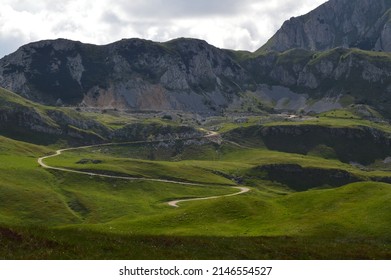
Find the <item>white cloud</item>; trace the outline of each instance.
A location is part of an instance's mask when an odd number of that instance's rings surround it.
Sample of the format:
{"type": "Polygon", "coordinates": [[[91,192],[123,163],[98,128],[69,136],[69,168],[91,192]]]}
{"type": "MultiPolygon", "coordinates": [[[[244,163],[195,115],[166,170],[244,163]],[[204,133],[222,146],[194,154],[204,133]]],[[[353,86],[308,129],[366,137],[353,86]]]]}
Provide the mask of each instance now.
{"type": "Polygon", "coordinates": [[[97,0],[93,1],[81,0],[66,0],[62,1],[40,0],[31,1],[25,0],[0,0],[0,39],[2,43],[0,51],[0,57],[15,50],[20,46],[29,42],[47,39],[64,38],[90,43],[105,44],[124,38],[138,37],[158,41],[165,41],[179,37],[191,37],[203,39],[218,47],[225,48],[255,50],[264,44],[277,30],[286,19],[303,14],[326,1],[324,0],[305,0],[299,2],[295,0],[200,0],[196,1],[178,0],[97,0]]]}

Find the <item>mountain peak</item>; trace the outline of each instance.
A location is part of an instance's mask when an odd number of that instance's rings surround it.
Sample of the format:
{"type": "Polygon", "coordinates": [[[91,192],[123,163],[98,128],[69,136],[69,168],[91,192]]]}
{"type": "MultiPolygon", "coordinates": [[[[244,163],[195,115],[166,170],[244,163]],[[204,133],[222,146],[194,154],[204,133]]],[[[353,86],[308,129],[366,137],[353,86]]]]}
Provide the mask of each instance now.
{"type": "Polygon", "coordinates": [[[358,48],[366,50],[387,51],[391,51],[391,0],[330,0],[307,14],[299,17],[294,17],[284,23],[280,29],[261,49],[265,51],[283,51],[295,48],[300,48],[309,50],[320,51],[330,49],[337,47],[358,48]]]}
{"type": "Polygon", "coordinates": [[[20,48],[19,50],[30,52],[32,48],[35,49],[39,49],[47,47],[53,48],[55,50],[66,50],[73,49],[75,46],[83,44],[79,41],[75,41],[67,39],[62,38],[58,38],[58,39],[47,40],[43,40],[27,44],[21,47],[20,48]]]}
{"type": "Polygon", "coordinates": [[[79,105],[94,107],[163,110],[169,109],[213,112],[221,108],[225,108],[230,100],[230,96],[243,89],[237,83],[252,79],[244,74],[244,70],[231,56],[230,52],[216,48],[201,40],[181,38],[164,43],[132,38],[101,46],[88,44],[62,39],[40,41],[23,46],[17,51],[0,60],[0,86],[11,90],[29,99],[46,104],[55,105],[60,98],[64,104],[79,105]]]}

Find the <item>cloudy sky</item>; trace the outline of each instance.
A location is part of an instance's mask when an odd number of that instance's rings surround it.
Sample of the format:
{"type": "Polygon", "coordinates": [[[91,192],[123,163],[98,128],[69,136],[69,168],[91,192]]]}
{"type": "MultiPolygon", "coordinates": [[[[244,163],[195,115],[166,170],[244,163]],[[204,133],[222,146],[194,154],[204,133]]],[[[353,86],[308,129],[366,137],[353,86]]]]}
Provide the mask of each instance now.
{"type": "Polygon", "coordinates": [[[89,43],[106,44],[124,38],[138,37],[158,41],[165,41],[179,37],[190,37],[203,39],[218,47],[234,49],[255,50],[265,43],[278,29],[285,20],[308,12],[327,0],[188,0],[66,0],[59,1],[50,0],[0,0],[0,57],[12,52],[22,45],[34,41],[45,39],[65,38],[89,43]]]}

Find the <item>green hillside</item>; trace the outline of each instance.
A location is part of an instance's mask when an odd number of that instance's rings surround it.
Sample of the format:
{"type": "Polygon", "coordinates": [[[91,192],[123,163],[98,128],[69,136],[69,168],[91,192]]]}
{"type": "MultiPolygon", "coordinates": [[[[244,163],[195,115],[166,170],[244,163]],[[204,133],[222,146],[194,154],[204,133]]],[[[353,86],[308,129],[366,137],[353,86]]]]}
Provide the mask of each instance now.
{"type": "MultiPolygon", "coordinates": [[[[31,144],[0,136],[0,258],[5,259],[273,259],[386,259],[391,257],[391,211],[389,202],[391,198],[391,167],[387,160],[389,153],[387,142],[391,129],[371,107],[352,107],[344,110],[336,110],[303,119],[287,120],[279,116],[252,116],[242,123],[212,117],[202,124],[204,130],[216,129],[224,133],[214,142],[200,137],[200,127],[188,128],[180,126],[178,120],[154,120],[149,117],[142,119],[117,113],[74,112],[74,119],[98,116],[101,124],[138,139],[137,143],[122,143],[69,150],[43,161],[49,166],[98,174],[127,177],[127,179],[94,176],[41,168],[37,161],[38,157],[55,153],[53,148],[31,144]],[[179,199],[201,198],[234,194],[238,190],[231,187],[248,187],[250,191],[241,195],[179,203],[180,208],[169,207],[168,202],[179,199]],[[167,140],[158,140],[161,134],[171,137],[167,140]],[[192,139],[180,139],[181,132],[192,139]],[[301,148],[300,143],[306,143],[307,150],[301,148]],[[349,162],[357,158],[365,162],[349,162]]],[[[1,107],[2,113],[22,108],[31,112],[49,127],[59,127],[50,112],[56,110],[72,116],[71,108],[54,108],[37,105],[6,91],[1,91],[1,107]]]]}
{"type": "MultiPolygon", "coordinates": [[[[200,39],[181,38],[162,43],[133,38],[102,45],[87,44],[66,39],[44,40],[27,44],[0,59],[0,260],[147,260],[152,259],[173,260],[391,260],[391,0],[329,0],[312,12],[285,21],[281,29],[262,47],[255,52],[220,49],[200,39]]],[[[246,18],[239,33],[247,29],[251,38],[259,35],[246,18]]],[[[117,24],[115,14],[103,12],[104,21],[117,24]]],[[[203,9],[198,9],[194,16],[202,16],[203,9]]],[[[23,32],[6,40],[15,41],[23,32]]]]}
{"type": "MultiPolygon", "coordinates": [[[[287,154],[259,149],[244,149],[229,145],[221,148],[219,158],[209,159],[211,148],[207,145],[199,149],[204,156],[198,160],[189,160],[186,150],[180,162],[172,158],[156,161],[141,159],[133,160],[110,155],[110,149],[100,153],[91,149],[67,152],[62,156],[46,160],[47,164],[80,169],[79,164],[75,163],[86,157],[103,160],[101,164],[88,164],[81,169],[104,173],[108,171],[146,178],[163,177],[175,180],[202,182],[204,186],[188,186],[177,184],[93,177],[56,171],[44,170],[36,164],[36,157],[51,152],[45,148],[11,140],[3,137],[1,141],[1,175],[0,238],[5,246],[0,251],[3,258],[74,258],[78,259],[103,258],[133,258],[137,259],[172,258],[281,258],[285,259],[330,258],[388,258],[390,254],[390,211],[391,185],[374,182],[361,182],[336,188],[314,189],[297,193],[281,183],[267,181],[260,175],[254,176],[254,167],[273,162],[295,162],[304,166],[326,168],[337,167],[364,177],[363,171],[342,163],[317,157],[287,154]],[[180,198],[204,197],[234,193],[227,185],[236,185],[239,177],[242,184],[251,186],[251,191],[240,196],[204,201],[182,203],[179,208],[169,207],[165,202],[180,198]],[[211,244],[214,251],[206,250],[203,246],[211,244]],[[171,248],[182,248],[179,253],[171,248]],[[336,248],[330,253],[329,246],[336,248]]],[[[127,146],[120,146],[124,152],[127,146]]]]}
{"type": "Polygon", "coordinates": [[[64,145],[64,143],[75,144],[79,144],[85,142],[103,142],[109,131],[103,124],[87,118],[71,108],[61,108],[46,106],[35,103],[7,90],[0,88],[0,114],[2,121],[0,125],[0,133],[4,136],[19,140],[42,145],[64,145]]]}

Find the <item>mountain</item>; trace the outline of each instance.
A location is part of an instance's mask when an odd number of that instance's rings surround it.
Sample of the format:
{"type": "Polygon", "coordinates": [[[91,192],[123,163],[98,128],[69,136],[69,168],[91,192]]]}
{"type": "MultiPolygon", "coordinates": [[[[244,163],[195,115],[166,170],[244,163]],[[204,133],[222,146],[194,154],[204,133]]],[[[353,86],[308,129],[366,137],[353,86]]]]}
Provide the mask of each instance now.
{"type": "Polygon", "coordinates": [[[141,110],[176,110],[217,114],[224,110],[261,111],[269,108],[298,111],[302,110],[320,112],[356,103],[367,103],[375,106],[377,110],[388,112],[391,105],[391,55],[387,53],[338,48],[322,52],[299,50],[291,50],[283,53],[275,52],[248,53],[217,49],[203,41],[192,39],[179,39],[165,43],[158,43],[137,39],[124,40],[105,46],[98,46],[60,39],[51,41],[43,41],[29,44],[0,60],[0,86],[17,93],[28,99],[48,105],[70,105],[91,107],[141,110]],[[373,102],[374,98],[381,99],[382,103],[373,102]]]}
{"type": "Polygon", "coordinates": [[[203,41],[187,39],[178,39],[163,44],[139,39],[124,40],[105,46],[95,46],[67,40],[60,39],[52,41],[41,41],[24,46],[14,53],[0,60],[0,85],[25,97],[41,103],[52,104],[60,103],[69,104],[80,104],[93,107],[125,108],[155,110],[173,109],[180,110],[195,110],[200,111],[226,106],[232,94],[242,89],[237,84],[246,80],[244,69],[230,57],[228,52],[216,48],[203,41]]]}
{"type": "Polygon", "coordinates": [[[358,48],[366,50],[385,51],[387,52],[391,51],[391,0],[331,0],[307,14],[299,17],[294,17],[286,21],[281,28],[260,50],[267,51],[273,50],[280,52],[295,48],[300,48],[310,50],[327,50],[337,47],[354,48],[358,48]]]}
{"type": "Polygon", "coordinates": [[[391,0],[368,1],[364,0],[347,1],[343,0],[332,0],[304,16],[292,19],[286,23],[266,45],[254,53],[219,49],[201,40],[182,38],[163,43],[137,39],[125,39],[108,45],[100,46],[62,39],[41,41],[28,44],[0,60],[0,86],[41,104],[91,107],[107,109],[142,110],[152,110],[159,111],[174,110],[204,114],[221,114],[227,112],[247,112],[268,113],[274,110],[298,112],[321,112],[346,107],[352,104],[364,104],[372,106],[386,116],[391,118],[391,53],[386,51],[391,47],[388,24],[391,0]]]}
{"type": "Polygon", "coordinates": [[[44,145],[57,144],[79,145],[96,144],[106,142],[117,142],[138,141],[153,137],[156,140],[182,138],[200,137],[204,134],[191,127],[181,125],[181,126],[155,122],[153,123],[134,121],[120,122],[121,118],[117,116],[106,113],[106,117],[99,118],[100,113],[87,113],[69,108],[62,108],[46,106],[32,102],[12,92],[0,88],[0,135],[27,142],[44,145]],[[117,121],[114,126],[111,122],[106,120],[109,116],[117,121]]]}
{"type": "Polygon", "coordinates": [[[110,129],[95,120],[87,118],[72,110],[63,108],[48,107],[32,102],[21,97],[16,94],[0,88],[0,134],[12,138],[34,143],[45,144],[53,144],[60,140],[66,140],[71,144],[94,143],[99,143],[104,141],[110,136],[110,129]]]}
{"type": "MultiPolygon", "coordinates": [[[[293,47],[286,50],[264,49],[254,52],[222,50],[200,40],[183,38],[163,43],[134,39],[128,39],[101,46],[61,39],[36,42],[24,46],[0,60],[0,259],[256,259],[391,259],[391,52],[366,50],[362,45],[350,48],[336,44],[320,49],[293,47]]],[[[331,1],[322,7],[344,3],[352,9],[337,10],[348,19],[363,0],[352,5],[344,1],[331,1]]],[[[371,24],[367,16],[352,25],[358,30],[361,23],[376,29],[377,19],[371,24]]],[[[389,2],[382,1],[366,8],[376,10],[389,2]]]]}
{"type": "Polygon", "coordinates": [[[356,49],[335,48],[327,51],[316,52],[299,49],[290,50],[282,53],[274,52],[268,52],[242,61],[243,67],[251,73],[257,84],[267,84],[268,87],[259,89],[261,96],[266,100],[270,99],[275,108],[321,112],[336,108],[345,107],[352,104],[365,104],[373,106],[378,110],[389,116],[389,111],[391,104],[391,53],[383,53],[367,51],[356,49]]]}

